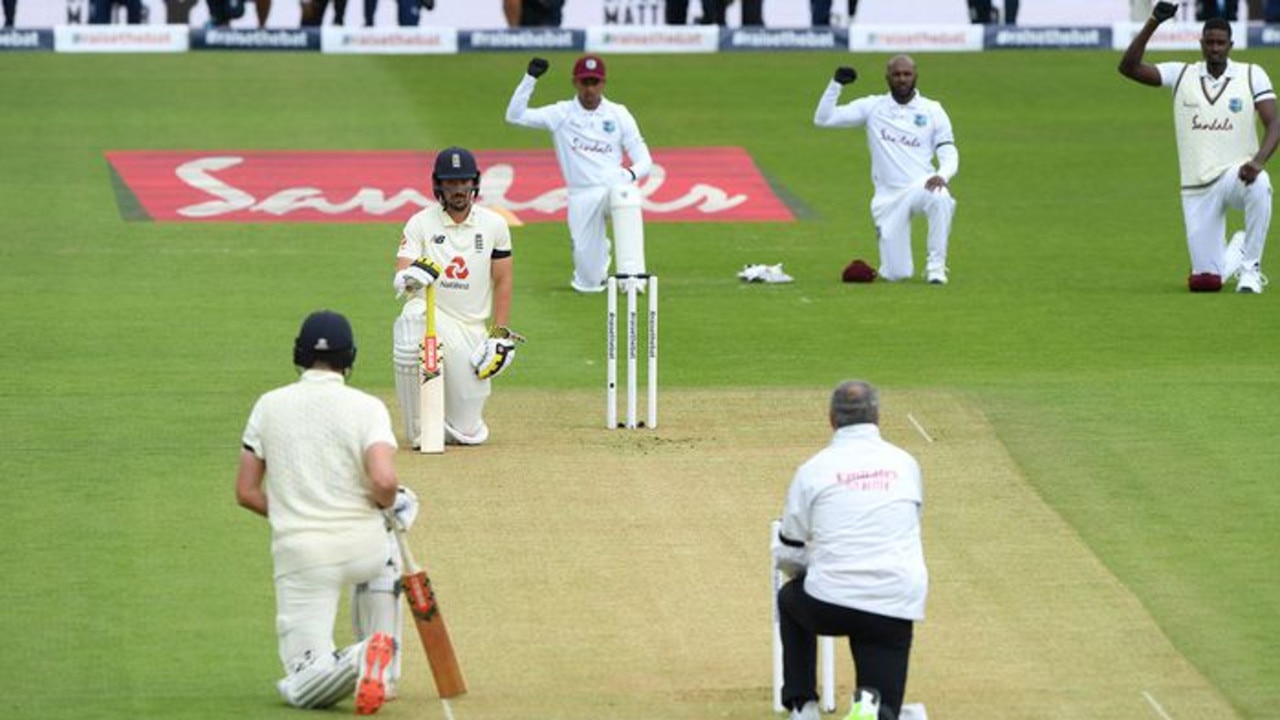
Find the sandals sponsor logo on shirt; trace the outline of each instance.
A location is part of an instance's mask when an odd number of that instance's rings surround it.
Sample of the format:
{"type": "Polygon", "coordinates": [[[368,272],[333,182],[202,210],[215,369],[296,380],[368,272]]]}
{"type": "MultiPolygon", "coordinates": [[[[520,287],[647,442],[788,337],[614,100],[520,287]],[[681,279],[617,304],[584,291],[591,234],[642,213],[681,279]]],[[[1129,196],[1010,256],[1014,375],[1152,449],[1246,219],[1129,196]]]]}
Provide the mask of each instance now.
{"type": "MultiPolygon", "coordinates": [[[[107,153],[121,215],[126,219],[165,222],[403,222],[423,208],[440,206],[429,187],[434,152],[287,151],[211,152],[179,151],[116,151],[107,153]]],[[[744,149],[735,147],[654,149],[652,173],[638,183],[647,222],[680,221],[739,222],[794,221],[794,213],[778,196],[744,149]]],[[[474,151],[482,170],[480,203],[504,215],[513,224],[565,221],[568,195],[552,150],[515,151],[474,151]]]]}

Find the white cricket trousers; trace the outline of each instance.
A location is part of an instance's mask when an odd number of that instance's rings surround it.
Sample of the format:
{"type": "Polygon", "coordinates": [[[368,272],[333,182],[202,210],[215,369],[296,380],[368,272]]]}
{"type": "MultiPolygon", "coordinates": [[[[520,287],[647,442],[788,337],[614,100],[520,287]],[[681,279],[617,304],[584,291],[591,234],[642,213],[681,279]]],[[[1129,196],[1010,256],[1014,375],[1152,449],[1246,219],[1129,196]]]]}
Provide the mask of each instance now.
{"type": "Polygon", "coordinates": [[[956,204],[946,187],[936,191],[926,190],[923,178],[920,184],[904,188],[878,189],[871,203],[871,214],[876,226],[879,240],[880,264],[878,271],[880,278],[889,281],[907,279],[914,275],[911,241],[911,221],[914,216],[924,214],[928,221],[926,271],[945,270],[950,232],[956,204]]]}
{"type": "Polygon", "coordinates": [[[385,540],[369,552],[343,563],[316,567],[279,576],[275,579],[277,606],[276,622],[279,656],[287,674],[293,671],[309,652],[313,658],[332,655],[336,648],[333,637],[340,599],[353,585],[368,582],[378,577],[390,558],[385,540]]]}
{"type": "Polygon", "coordinates": [[[1191,190],[1183,190],[1181,194],[1188,245],[1193,274],[1208,273],[1224,275],[1227,209],[1243,210],[1245,223],[1245,236],[1243,256],[1245,266],[1260,262],[1264,250],[1272,213],[1272,188],[1267,172],[1261,172],[1252,184],[1246,185],[1239,179],[1236,168],[1227,171],[1208,187],[1191,190]]]}
{"type": "Polygon", "coordinates": [[[608,275],[611,257],[611,244],[606,232],[606,217],[608,213],[610,192],[606,186],[569,187],[567,212],[574,266],[573,285],[584,291],[602,287],[608,275]]]}

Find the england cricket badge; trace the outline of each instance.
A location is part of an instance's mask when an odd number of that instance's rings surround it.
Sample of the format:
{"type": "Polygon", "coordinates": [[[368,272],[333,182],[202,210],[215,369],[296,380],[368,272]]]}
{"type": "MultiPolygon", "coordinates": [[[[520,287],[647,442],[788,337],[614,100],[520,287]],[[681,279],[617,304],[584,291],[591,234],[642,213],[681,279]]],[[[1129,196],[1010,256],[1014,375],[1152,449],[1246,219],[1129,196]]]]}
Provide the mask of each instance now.
{"type": "Polygon", "coordinates": [[[474,237],[474,249],[477,254],[483,252],[484,246],[484,238],[482,233],[476,233],[474,237]]]}
{"type": "Polygon", "coordinates": [[[1230,111],[1234,113],[1240,113],[1243,109],[1243,101],[1239,98],[1231,98],[1228,106],[1230,111]]]}

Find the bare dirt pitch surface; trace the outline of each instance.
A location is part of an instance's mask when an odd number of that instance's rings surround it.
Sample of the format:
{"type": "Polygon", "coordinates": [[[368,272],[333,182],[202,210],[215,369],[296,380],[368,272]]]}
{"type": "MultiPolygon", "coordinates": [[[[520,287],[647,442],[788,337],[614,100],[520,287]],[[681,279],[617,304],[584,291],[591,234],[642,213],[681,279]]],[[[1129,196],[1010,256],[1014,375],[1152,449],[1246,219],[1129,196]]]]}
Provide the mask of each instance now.
{"type": "MultiPolygon", "coordinates": [[[[664,392],[658,431],[606,431],[601,393],[498,390],[487,413],[494,439],[483,448],[450,448],[444,456],[399,455],[401,480],[417,490],[425,505],[411,539],[433,576],[471,691],[446,705],[437,700],[415,636],[409,631],[401,698],[384,708],[385,716],[466,720],[509,718],[542,719],[771,718],[768,520],[778,514],[793,468],[828,441],[825,414],[828,389],[664,392]]],[[[919,625],[907,701],[925,704],[930,720],[1015,720],[1061,718],[1182,720],[1237,717],[1219,693],[1172,647],[1141,606],[1026,483],[982,415],[964,396],[945,392],[889,391],[882,396],[884,434],[919,457],[926,477],[926,552],[932,579],[927,620],[919,625]]],[[[853,685],[850,662],[842,642],[837,653],[842,717],[853,685]]]]}

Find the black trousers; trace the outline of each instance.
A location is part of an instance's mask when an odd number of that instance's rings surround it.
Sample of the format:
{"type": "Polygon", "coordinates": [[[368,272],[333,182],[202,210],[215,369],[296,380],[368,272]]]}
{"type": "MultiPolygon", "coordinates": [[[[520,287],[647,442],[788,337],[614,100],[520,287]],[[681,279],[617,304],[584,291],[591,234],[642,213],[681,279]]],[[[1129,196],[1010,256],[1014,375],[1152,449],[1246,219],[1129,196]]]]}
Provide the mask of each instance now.
{"type": "Polygon", "coordinates": [[[90,7],[90,24],[112,24],[112,11],[115,4],[122,4],[126,9],[126,23],[131,24],[141,24],[142,5],[140,0],[91,0],[90,7]]]}
{"type": "MultiPolygon", "coordinates": [[[[700,20],[701,24],[724,25],[726,8],[732,0],[702,0],[701,5],[703,14],[700,20]]],[[[665,24],[670,25],[685,25],[690,0],[667,0],[665,7],[665,24]]],[[[763,0],[743,0],[742,9],[742,26],[763,26],[763,0]]]]}
{"type": "Polygon", "coordinates": [[[783,704],[792,709],[816,698],[817,635],[847,637],[854,662],[857,687],[873,687],[881,693],[881,707],[893,711],[891,717],[898,717],[903,703],[914,627],[912,621],[869,613],[815,599],[804,591],[802,575],[785,584],[778,594],[780,634],[783,646],[784,663],[783,704]]]}

